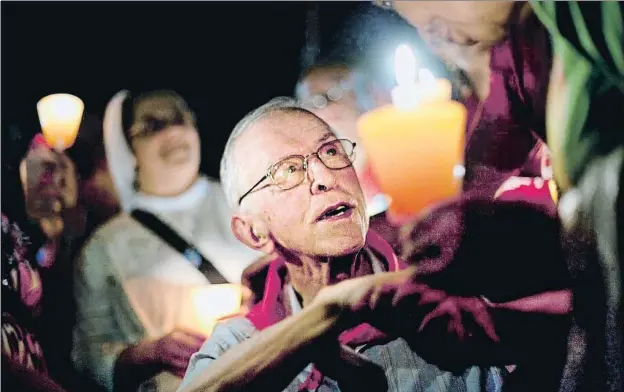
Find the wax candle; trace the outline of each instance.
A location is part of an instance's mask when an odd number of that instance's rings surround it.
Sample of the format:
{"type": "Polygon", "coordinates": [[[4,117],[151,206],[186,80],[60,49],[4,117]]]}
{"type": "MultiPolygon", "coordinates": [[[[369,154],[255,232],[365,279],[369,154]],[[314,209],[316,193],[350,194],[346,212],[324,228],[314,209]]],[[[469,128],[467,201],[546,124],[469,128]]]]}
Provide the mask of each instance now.
{"type": "Polygon", "coordinates": [[[37,110],[39,119],[44,137],[49,146],[57,150],[62,151],[72,146],[76,139],[82,118],[84,107],[83,101],[78,97],[68,94],[52,94],[41,99],[37,104],[37,110]]]}
{"type": "Polygon", "coordinates": [[[240,313],[242,300],[242,286],[235,284],[216,284],[202,286],[195,289],[193,294],[194,308],[195,306],[200,331],[209,336],[218,320],[240,313]]]}
{"type": "Polygon", "coordinates": [[[420,212],[429,205],[442,199],[455,195],[459,192],[464,174],[463,157],[466,110],[463,105],[451,100],[451,84],[447,79],[436,79],[428,69],[418,69],[415,57],[408,45],[399,45],[395,55],[395,69],[397,85],[392,92],[392,104],[381,107],[362,115],[358,120],[358,129],[372,166],[375,175],[383,192],[391,198],[390,212],[399,215],[410,215],[420,212]]]}

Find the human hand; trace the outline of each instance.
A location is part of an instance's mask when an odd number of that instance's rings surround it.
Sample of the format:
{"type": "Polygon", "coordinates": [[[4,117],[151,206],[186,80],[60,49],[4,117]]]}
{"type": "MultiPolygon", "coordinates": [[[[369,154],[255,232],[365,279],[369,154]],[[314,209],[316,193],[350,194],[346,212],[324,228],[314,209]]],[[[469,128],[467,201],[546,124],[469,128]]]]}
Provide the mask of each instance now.
{"type": "Polygon", "coordinates": [[[33,219],[40,220],[44,218],[59,218],[64,208],[74,208],[77,202],[78,192],[78,186],[75,166],[72,161],[65,153],[52,150],[45,142],[42,137],[35,137],[26,156],[20,166],[20,173],[24,187],[28,213],[33,219]]]}
{"type": "Polygon", "coordinates": [[[76,206],[78,195],[78,182],[75,165],[71,159],[63,152],[56,152],[56,156],[59,170],[56,174],[58,176],[56,181],[60,190],[64,208],[72,208],[76,206]]]}
{"type": "Polygon", "coordinates": [[[179,377],[183,377],[189,364],[190,357],[199,350],[207,338],[203,335],[187,329],[178,327],[168,334],[156,340],[151,341],[149,347],[146,351],[152,362],[159,364],[166,370],[179,377]]]}
{"type": "Polygon", "coordinates": [[[361,278],[352,279],[322,289],[311,305],[321,305],[338,310],[341,314],[342,328],[347,329],[366,321],[387,333],[401,335],[422,332],[432,320],[446,316],[449,317],[448,331],[456,336],[461,342],[466,334],[462,314],[469,314],[491,340],[497,342],[499,340],[486,302],[478,298],[468,298],[452,296],[441,290],[434,289],[425,284],[418,282],[418,267],[412,267],[402,271],[377,274],[361,278]],[[433,306],[433,311],[425,311],[433,306]]]}
{"type": "Polygon", "coordinates": [[[339,312],[339,329],[347,329],[367,321],[374,312],[391,307],[392,299],[398,287],[410,281],[412,276],[415,272],[413,267],[402,271],[389,273],[382,273],[346,280],[337,284],[323,288],[312,301],[311,306],[319,306],[328,309],[331,313],[339,312]]]}

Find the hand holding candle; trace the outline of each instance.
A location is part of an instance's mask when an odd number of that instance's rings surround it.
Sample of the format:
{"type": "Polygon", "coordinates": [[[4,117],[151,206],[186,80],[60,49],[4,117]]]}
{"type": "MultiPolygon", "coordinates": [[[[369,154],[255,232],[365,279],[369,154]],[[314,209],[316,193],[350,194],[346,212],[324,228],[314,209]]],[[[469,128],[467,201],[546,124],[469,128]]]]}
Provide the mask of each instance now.
{"type": "Polygon", "coordinates": [[[451,100],[451,85],[448,80],[435,78],[428,69],[417,69],[416,60],[408,45],[400,45],[397,49],[395,57],[395,72],[398,86],[392,91],[393,104],[385,106],[364,114],[358,121],[358,128],[365,148],[370,158],[374,173],[383,192],[391,197],[390,213],[401,215],[412,215],[420,212],[429,205],[442,199],[456,195],[460,191],[463,175],[463,157],[466,110],[461,104],[451,100]]]}
{"type": "Polygon", "coordinates": [[[37,110],[44,137],[49,146],[58,151],[63,151],[73,145],[76,139],[82,118],[84,107],[84,103],[78,97],[68,94],[52,94],[41,99],[37,104],[37,110]]]}

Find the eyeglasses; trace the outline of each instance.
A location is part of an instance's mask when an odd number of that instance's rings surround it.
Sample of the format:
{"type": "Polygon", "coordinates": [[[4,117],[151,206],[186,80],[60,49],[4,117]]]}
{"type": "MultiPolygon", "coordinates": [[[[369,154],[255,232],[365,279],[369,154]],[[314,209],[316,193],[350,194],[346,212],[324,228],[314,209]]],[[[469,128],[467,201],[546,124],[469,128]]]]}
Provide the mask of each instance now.
{"type": "Polygon", "coordinates": [[[245,193],[239,198],[239,206],[242,200],[259,186],[267,178],[271,180],[272,184],[283,190],[291,189],[302,183],[305,179],[307,171],[308,159],[312,156],[316,156],[328,169],[335,170],[343,169],[352,165],[355,158],[355,148],[356,144],[347,139],[338,139],[323,144],[316,152],[306,155],[294,155],[286,157],[269,167],[266,174],[254,185],[245,193]]]}
{"type": "Polygon", "coordinates": [[[378,6],[382,8],[388,9],[392,10],[394,8],[393,5],[393,0],[386,1],[380,0],[372,0],[373,3],[378,6]]]}
{"type": "Polygon", "coordinates": [[[310,110],[323,109],[328,106],[329,102],[337,102],[341,100],[348,92],[352,90],[349,82],[344,80],[339,83],[328,89],[325,93],[315,94],[310,98],[306,99],[303,105],[306,109],[310,110]]]}
{"type": "Polygon", "coordinates": [[[144,138],[152,136],[161,131],[173,126],[194,126],[193,116],[189,113],[184,113],[177,111],[169,118],[158,118],[155,116],[144,116],[134,123],[128,132],[130,141],[136,138],[144,138]]]}

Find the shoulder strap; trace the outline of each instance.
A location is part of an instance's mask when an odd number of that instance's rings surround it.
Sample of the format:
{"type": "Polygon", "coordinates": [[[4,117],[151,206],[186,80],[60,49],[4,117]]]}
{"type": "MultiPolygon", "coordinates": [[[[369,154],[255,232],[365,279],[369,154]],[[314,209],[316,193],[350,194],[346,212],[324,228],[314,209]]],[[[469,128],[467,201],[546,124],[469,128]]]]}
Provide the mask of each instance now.
{"type": "Polygon", "coordinates": [[[136,209],[131,212],[132,217],[155,234],[190,261],[196,265],[200,272],[202,272],[211,283],[218,284],[229,283],[217,269],[213,265],[210,261],[206,259],[198,249],[183,238],[173,229],[153,214],[144,210],[136,209]]]}

